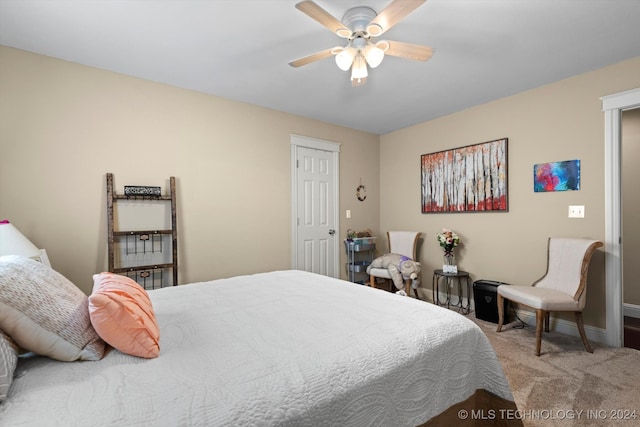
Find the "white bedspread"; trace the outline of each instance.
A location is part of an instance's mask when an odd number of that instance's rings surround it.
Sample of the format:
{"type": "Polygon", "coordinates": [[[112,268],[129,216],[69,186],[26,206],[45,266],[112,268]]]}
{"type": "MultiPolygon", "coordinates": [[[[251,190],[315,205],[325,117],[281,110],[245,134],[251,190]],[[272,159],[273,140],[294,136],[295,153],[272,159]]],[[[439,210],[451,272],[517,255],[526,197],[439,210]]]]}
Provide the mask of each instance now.
{"type": "Polygon", "coordinates": [[[149,360],[131,357],[112,349],[103,360],[95,362],[60,362],[40,357],[21,360],[8,399],[0,405],[0,425],[5,426],[190,426],[416,426],[471,395],[477,389],[484,389],[509,400],[514,400],[497,358],[486,337],[474,323],[460,315],[428,303],[371,288],[300,271],[278,271],[149,291],[161,329],[161,357],[149,360]]]}

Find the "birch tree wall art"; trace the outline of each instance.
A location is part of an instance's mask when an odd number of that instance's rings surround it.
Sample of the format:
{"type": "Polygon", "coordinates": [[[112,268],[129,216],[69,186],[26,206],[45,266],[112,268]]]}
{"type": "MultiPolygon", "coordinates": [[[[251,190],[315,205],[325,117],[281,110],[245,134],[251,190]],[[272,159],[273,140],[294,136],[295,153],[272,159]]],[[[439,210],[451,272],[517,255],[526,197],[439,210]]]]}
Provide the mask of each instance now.
{"type": "Polygon", "coordinates": [[[422,213],[430,213],[508,211],[507,170],[507,155],[508,137],[498,140],[427,154],[421,155],[421,169],[422,213]]]}

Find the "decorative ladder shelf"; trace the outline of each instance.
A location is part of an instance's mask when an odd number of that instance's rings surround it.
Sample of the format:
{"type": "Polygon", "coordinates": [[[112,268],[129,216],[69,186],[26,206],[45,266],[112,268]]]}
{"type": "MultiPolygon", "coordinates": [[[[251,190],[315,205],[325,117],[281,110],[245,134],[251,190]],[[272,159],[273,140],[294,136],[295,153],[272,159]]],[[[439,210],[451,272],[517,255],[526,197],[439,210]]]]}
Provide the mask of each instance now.
{"type": "Polygon", "coordinates": [[[155,194],[136,195],[118,194],[114,191],[114,181],[112,173],[106,173],[107,195],[108,243],[108,270],[113,273],[125,275],[132,278],[146,289],[165,286],[165,272],[171,269],[173,286],[178,285],[176,201],[176,194],[175,177],[169,177],[169,195],[155,194]],[[153,203],[170,203],[171,211],[171,223],[169,229],[135,230],[115,230],[115,213],[117,202],[121,200],[138,201],[153,203]],[[164,250],[164,236],[170,236],[172,248],[170,262],[152,263],[141,265],[124,265],[120,260],[116,261],[116,251],[124,244],[126,251],[125,256],[160,252],[164,250]],[[129,253],[129,238],[133,239],[133,252],[129,253]],[[142,251],[138,250],[139,242],[142,242],[142,251]],[[152,247],[147,251],[148,244],[152,247]]]}

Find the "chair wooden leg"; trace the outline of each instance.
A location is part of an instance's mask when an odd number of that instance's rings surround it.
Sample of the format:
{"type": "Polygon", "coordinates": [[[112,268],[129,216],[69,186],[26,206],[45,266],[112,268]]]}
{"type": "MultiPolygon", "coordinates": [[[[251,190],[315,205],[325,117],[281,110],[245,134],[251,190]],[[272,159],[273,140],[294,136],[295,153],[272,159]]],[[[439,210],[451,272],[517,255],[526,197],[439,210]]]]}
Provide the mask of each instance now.
{"type": "Polygon", "coordinates": [[[504,316],[504,297],[498,293],[497,295],[497,299],[498,319],[499,319],[497,328],[497,332],[501,332],[502,326],[503,326],[504,316]]]}
{"type": "Polygon", "coordinates": [[[581,312],[575,312],[575,316],[577,325],[580,335],[581,339],[586,351],[593,354],[593,350],[590,345],[585,333],[583,321],[582,314],[581,312]]]}
{"type": "Polygon", "coordinates": [[[550,312],[546,311],[548,312],[545,312],[544,321],[544,331],[548,333],[550,329],[549,330],[550,324],[550,312]]]}
{"type": "Polygon", "coordinates": [[[540,356],[543,325],[546,314],[542,309],[536,309],[536,356],[540,356]]]}
{"type": "Polygon", "coordinates": [[[407,296],[410,296],[411,284],[411,279],[407,279],[405,282],[405,292],[407,296]]]}
{"type": "Polygon", "coordinates": [[[420,300],[419,293],[418,295],[417,289],[413,289],[416,299],[420,300]]]}
{"type": "Polygon", "coordinates": [[[376,288],[375,277],[376,276],[370,275],[369,286],[373,288],[376,288]]]}

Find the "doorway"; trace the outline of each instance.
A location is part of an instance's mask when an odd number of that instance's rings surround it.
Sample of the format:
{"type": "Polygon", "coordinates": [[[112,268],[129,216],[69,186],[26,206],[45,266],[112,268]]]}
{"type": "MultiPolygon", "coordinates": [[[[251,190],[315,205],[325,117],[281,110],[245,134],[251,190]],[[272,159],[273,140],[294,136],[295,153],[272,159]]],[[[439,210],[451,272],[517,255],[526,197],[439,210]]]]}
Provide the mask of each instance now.
{"type": "Polygon", "coordinates": [[[640,349],[640,287],[633,278],[640,277],[640,266],[637,262],[637,255],[640,251],[640,218],[638,214],[640,207],[640,194],[637,190],[637,184],[640,180],[640,170],[636,167],[640,159],[640,108],[621,111],[621,180],[622,202],[622,229],[623,239],[622,256],[623,310],[624,314],[623,343],[625,347],[640,349]]]}
{"type": "Polygon", "coordinates": [[[622,111],[640,107],[640,88],[620,93],[602,97],[602,108],[605,115],[605,269],[606,291],[606,344],[615,347],[621,347],[623,343],[623,314],[622,237],[621,164],[621,121],[622,111]]]}
{"type": "Polygon", "coordinates": [[[296,135],[291,135],[292,224],[292,268],[339,278],[339,242],[337,230],[339,230],[339,144],[296,135]]]}

